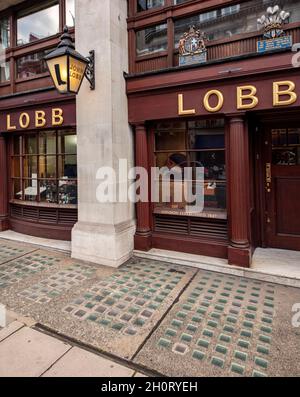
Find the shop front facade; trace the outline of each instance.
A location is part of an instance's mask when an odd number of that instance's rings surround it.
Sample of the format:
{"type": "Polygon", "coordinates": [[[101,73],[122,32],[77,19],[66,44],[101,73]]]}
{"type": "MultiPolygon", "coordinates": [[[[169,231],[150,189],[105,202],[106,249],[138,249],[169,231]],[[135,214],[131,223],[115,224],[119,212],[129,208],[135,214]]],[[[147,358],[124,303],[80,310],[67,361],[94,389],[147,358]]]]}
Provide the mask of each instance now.
{"type": "MultiPolygon", "coordinates": [[[[127,77],[127,90],[129,105],[129,121],[135,130],[136,142],[136,164],[149,170],[154,167],[174,166],[174,161],[182,167],[202,167],[204,171],[204,210],[198,213],[185,203],[163,202],[137,203],[137,231],[135,237],[135,249],[146,251],[155,248],[225,258],[233,265],[249,267],[256,247],[300,250],[300,209],[297,197],[300,192],[300,161],[299,86],[298,69],[292,65],[293,54],[290,48],[275,49],[271,51],[258,51],[259,44],[263,39],[263,31],[257,28],[257,19],[266,13],[267,7],[276,5],[260,1],[236,4],[236,2],[207,2],[187,1],[174,4],[166,1],[147,8],[134,8],[136,2],[132,1],[132,14],[129,21],[131,72],[127,77]],[[206,42],[206,60],[202,63],[180,66],[180,39],[193,25],[197,26],[192,30],[203,29],[209,38],[206,42]]],[[[298,2],[287,2],[279,5],[290,15],[284,26],[285,34],[291,37],[294,44],[300,41],[298,2]]]]}

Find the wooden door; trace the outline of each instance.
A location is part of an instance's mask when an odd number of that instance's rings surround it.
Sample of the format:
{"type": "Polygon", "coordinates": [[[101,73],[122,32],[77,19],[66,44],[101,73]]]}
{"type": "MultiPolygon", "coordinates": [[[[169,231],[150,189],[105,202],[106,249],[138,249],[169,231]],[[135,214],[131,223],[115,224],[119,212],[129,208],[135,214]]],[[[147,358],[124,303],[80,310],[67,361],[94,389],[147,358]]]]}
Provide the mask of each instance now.
{"type": "Polygon", "coordinates": [[[265,212],[265,234],[266,244],[268,247],[293,250],[300,250],[300,122],[299,127],[281,128],[268,127],[265,131],[265,140],[264,144],[265,148],[264,163],[264,186],[266,211],[265,212]]]}

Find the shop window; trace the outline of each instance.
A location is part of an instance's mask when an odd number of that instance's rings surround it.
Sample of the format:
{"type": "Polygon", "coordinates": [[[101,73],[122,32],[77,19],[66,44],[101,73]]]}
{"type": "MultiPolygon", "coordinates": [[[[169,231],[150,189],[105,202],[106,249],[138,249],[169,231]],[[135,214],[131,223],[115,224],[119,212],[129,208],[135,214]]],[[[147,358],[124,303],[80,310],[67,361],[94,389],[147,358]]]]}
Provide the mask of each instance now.
{"type": "Polygon", "coordinates": [[[272,161],[274,165],[295,166],[300,165],[300,129],[295,128],[293,129],[272,129],[272,161]]]}
{"type": "Polygon", "coordinates": [[[30,202],[38,202],[47,204],[77,204],[77,138],[74,132],[65,131],[65,132],[48,131],[35,134],[30,134],[22,136],[17,136],[13,137],[11,170],[12,176],[13,199],[16,200],[30,202]]]}
{"type": "Polygon", "coordinates": [[[155,183],[155,188],[159,193],[159,203],[155,203],[155,208],[154,212],[157,214],[170,214],[187,216],[208,217],[226,219],[226,172],[224,119],[218,119],[216,120],[206,120],[185,122],[163,123],[156,124],[155,129],[155,166],[161,169],[161,178],[156,178],[155,183]],[[187,212],[197,202],[187,202],[184,193],[187,183],[192,187],[192,192],[195,197],[200,191],[204,193],[204,211],[197,212],[187,212]],[[170,193],[164,192],[163,179],[163,173],[173,175],[175,172],[180,174],[179,183],[176,176],[173,183],[171,177],[171,182],[170,193]],[[204,189],[197,190],[197,184],[203,186],[203,182],[197,179],[197,169],[203,170],[204,174],[204,189]],[[185,178],[185,168],[188,167],[192,170],[191,177],[192,179],[188,181],[185,178]],[[182,195],[182,201],[178,200],[178,189],[181,189],[182,195]],[[176,201],[173,199],[177,193],[176,201]]]}
{"type": "MultiPolygon", "coordinates": [[[[175,36],[175,45],[177,49],[180,38],[184,33],[188,31],[192,25],[206,33],[208,40],[217,40],[232,37],[239,34],[257,32],[258,28],[257,21],[266,11],[267,7],[274,6],[274,1],[270,0],[255,0],[253,1],[247,1],[232,6],[220,8],[203,13],[203,12],[189,17],[176,20],[174,24],[175,36]]],[[[289,22],[300,22],[300,1],[290,0],[284,1],[284,10],[291,13],[289,22]]],[[[178,4],[185,1],[175,2],[178,4]]]]}
{"type": "Polygon", "coordinates": [[[75,25],[75,0],[66,0],[66,22],[67,26],[72,27],[76,26],[75,25]]]}
{"type": "Polygon", "coordinates": [[[137,0],[137,10],[138,12],[145,11],[150,9],[159,7],[164,6],[165,1],[163,0],[137,0]]]}
{"type": "Polygon", "coordinates": [[[2,18],[0,18],[0,52],[10,47],[10,26],[9,19],[6,17],[2,18]]]}
{"type": "Polygon", "coordinates": [[[47,66],[44,60],[45,55],[52,51],[52,49],[29,54],[25,56],[21,57],[16,60],[16,79],[25,79],[43,74],[48,72],[47,66]]]}
{"type": "Polygon", "coordinates": [[[160,24],[162,25],[157,25],[141,30],[136,33],[137,49],[137,55],[140,56],[147,55],[167,50],[168,43],[167,42],[167,24],[160,24]]]}
{"type": "Polygon", "coordinates": [[[17,46],[23,45],[34,42],[41,39],[46,38],[59,33],[59,5],[58,1],[50,1],[46,2],[41,2],[42,4],[20,12],[17,17],[17,46]]]}

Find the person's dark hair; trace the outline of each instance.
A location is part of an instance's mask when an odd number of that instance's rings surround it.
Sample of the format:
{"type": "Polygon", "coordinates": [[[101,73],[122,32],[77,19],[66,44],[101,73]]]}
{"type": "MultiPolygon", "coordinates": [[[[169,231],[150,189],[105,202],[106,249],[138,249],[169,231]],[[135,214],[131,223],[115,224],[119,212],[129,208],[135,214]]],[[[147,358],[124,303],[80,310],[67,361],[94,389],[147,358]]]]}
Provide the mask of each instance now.
{"type": "Polygon", "coordinates": [[[175,153],[169,156],[170,160],[176,164],[177,165],[183,168],[186,167],[186,156],[180,153],[175,153]]]}

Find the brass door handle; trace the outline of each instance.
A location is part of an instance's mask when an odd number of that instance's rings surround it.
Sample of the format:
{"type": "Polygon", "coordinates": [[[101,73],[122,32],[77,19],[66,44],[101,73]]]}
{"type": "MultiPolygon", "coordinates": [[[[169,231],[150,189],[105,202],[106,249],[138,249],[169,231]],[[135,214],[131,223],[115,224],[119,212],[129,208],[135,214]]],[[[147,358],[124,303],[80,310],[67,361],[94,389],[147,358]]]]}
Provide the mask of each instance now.
{"type": "Polygon", "coordinates": [[[271,163],[266,163],[266,190],[269,194],[271,192],[272,176],[272,174],[271,163]]]}

